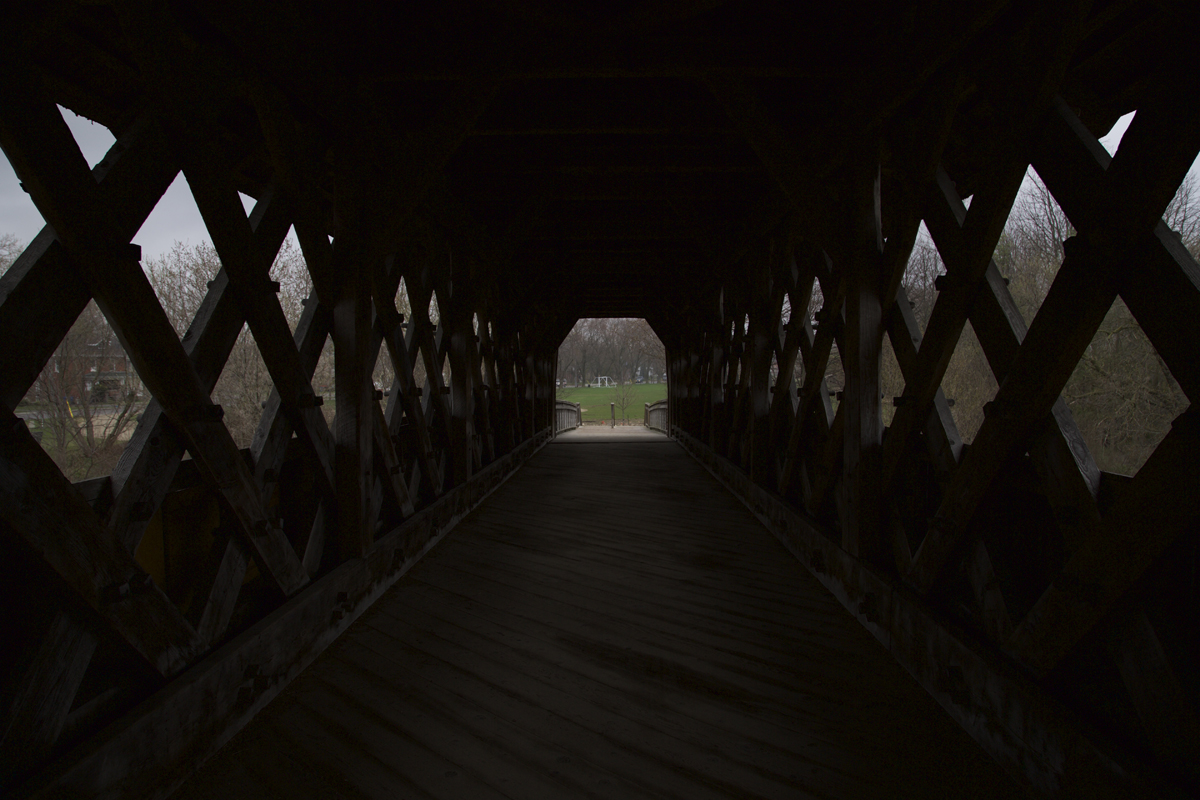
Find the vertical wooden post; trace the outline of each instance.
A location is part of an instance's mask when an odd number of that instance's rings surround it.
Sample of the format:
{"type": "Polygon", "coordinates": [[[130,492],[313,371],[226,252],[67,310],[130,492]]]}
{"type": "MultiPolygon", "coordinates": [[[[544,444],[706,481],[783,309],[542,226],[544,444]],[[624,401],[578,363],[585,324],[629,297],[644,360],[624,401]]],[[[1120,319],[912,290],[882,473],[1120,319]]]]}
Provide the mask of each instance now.
{"type": "Polygon", "coordinates": [[[844,421],[842,472],[844,497],[843,548],[854,556],[871,559],[882,556],[883,540],[881,525],[880,476],[882,432],[880,397],[880,364],[883,330],[881,298],[877,273],[882,247],[879,200],[879,174],[877,166],[873,175],[855,174],[856,186],[852,188],[853,204],[847,216],[848,241],[842,255],[847,285],[843,360],[845,368],[844,421]]]}
{"type": "Polygon", "coordinates": [[[449,304],[450,313],[443,309],[449,341],[448,353],[451,365],[451,410],[454,483],[459,486],[471,477],[474,462],[473,454],[474,428],[474,386],[469,349],[469,340],[474,334],[471,326],[470,309],[463,303],[449,304]]]}
{"type": "Polygon", "coordinates": [[[333,340],[335,350],[336,444],[335,459],[339,558],[344,559],[364,556],[373,544],[372,522],[369,518],[372,461],[373,387],[371,380],[371,364],[367,363],[372,325],[369,275],[365,249],[360,242],[347,241],[347,237],[341,236],[335,240],[334,257],[337,275],[341,278],[340,292],[334,305],[333,340]]]}
{"type": "Polygon", "coordinates": [[[771,288],[769,264],[759,264],[751,290],[750,306],[751,311],[748,335],[748,359],[751,373],[747,429],[750,440],[750,454],[746,465],[753,480],[764,483],[768,480],[773,447],[770,437],[770,369],[773,352],[771,336],[774,335],[772,310],[770,306],[771,288]]]}

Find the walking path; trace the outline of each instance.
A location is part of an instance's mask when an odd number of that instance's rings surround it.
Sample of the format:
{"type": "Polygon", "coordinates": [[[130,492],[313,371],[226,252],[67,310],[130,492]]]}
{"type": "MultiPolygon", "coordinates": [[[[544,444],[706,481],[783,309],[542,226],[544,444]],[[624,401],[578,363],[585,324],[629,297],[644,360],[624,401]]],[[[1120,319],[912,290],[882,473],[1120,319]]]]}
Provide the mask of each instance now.
{"type": "Polygon", "coordinates": [[[1016,787],[886,653],[738,502],[669,439],[644,429],[582,429],[556,438],[460,525],[177,793],[177,798],[271,798],[774,798],[1019,797],[1016,787]]]}

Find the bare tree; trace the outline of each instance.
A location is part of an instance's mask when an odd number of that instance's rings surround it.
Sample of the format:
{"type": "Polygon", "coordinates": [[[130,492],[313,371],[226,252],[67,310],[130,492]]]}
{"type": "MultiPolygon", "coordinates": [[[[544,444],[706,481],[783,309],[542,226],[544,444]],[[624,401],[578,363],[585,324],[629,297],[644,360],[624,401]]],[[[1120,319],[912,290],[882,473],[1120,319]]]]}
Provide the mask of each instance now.
{"type": "MultiPolygon", "coordinates": [[[[176,331],[183,336],[221,266],[220,259],[212,245],[206,242],[192,246],[177,241],[170,251],[158,258],[146,260],[144,269],[176,331]]],[[[273,383],[248,326],[243,327],[212,394],[212,400],[223,407],[225,423],[239,446],[249,446],[260,419],[263,405],[273,389],[273,383]]],[[[279,302],[290,327],[294,330],[303,309],[303,301],[311,292],[311,280],[299,249],[290,238],[285,240],[270,270],[270,279],[280,283],[279,302]]],[[[332,356],[320,358],[313,382],[318,392],[332,387],[332,356]]]]}
{"type": "Polygon", "coordinates": [[[22,242],[13,234],[10,233],[0,234],[0,275],[6,273],[16,259],[24,249],[22,242]]]}
{"type": "Polygon", "coordinates": [[[141,382],[112,330],[94,303],[89,303],[63,339],[37,378],[26,400],[33,409],[43,446],[66,475],[74,481],[110,472],[119,458],[145,399],[141,382]]]}

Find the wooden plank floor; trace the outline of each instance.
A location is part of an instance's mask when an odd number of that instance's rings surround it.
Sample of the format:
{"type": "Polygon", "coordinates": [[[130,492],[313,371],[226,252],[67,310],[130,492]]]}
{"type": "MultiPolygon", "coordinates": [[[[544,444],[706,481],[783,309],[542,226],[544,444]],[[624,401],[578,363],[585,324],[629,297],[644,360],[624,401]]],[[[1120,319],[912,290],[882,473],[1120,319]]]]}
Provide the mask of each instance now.
{"type": "Polygon", "coordinates": [[[772,798],[1017,797],[1020,791],[813,578],[704,470],[667,439],[571,445],[566,438],[545,448],[458,527],[175,795],[184,798],[772,798]]]}

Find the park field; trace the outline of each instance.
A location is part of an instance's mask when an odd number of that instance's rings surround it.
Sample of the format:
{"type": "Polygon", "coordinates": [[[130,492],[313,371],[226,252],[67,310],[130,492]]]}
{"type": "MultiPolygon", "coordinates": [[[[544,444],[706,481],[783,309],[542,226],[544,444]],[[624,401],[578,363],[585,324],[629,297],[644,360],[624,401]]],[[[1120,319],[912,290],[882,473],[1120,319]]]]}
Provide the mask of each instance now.
{"type": "Polygon", "coordinates": [[[632,398],[625,410],[624,418],[642,420],[644,415],[644,404],[651,403],[666,399],[667,386],[665,382],[655,384],[635,384],[631,386],[602,388],[598,387],[589,388],[561,387],[557,389],[557,399],[578,403],[582,406],[582,415],[584,422],[610,420],[610,403],[617,403],[616,413],[618,418],[622,418],[620,403],[617,394],[620,389],[631,390],[632,398]]]}

